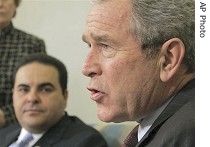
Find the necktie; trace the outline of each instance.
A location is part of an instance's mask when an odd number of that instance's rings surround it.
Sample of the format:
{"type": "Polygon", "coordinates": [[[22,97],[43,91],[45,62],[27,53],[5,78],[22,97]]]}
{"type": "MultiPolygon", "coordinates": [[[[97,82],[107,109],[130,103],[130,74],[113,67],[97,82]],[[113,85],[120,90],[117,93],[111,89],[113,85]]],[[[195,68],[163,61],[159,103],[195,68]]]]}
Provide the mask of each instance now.
{"type": "Polygon", "coordinates": [[[33,140],[33,138],[32,134],[28,132],[27,135],[26,133],[22,140],[18,143],[16,142],[10,145],[9,147],[27,147],[29,142],[32,140],[33,140]]]}
{"type": "Polygon", "coordinates": [[[138,129],[139,125],[137,125],[129,134],[124,141],[123,145],[121,146],[124,147],[135,147],[135,146],[138,142],[138,129]]]}

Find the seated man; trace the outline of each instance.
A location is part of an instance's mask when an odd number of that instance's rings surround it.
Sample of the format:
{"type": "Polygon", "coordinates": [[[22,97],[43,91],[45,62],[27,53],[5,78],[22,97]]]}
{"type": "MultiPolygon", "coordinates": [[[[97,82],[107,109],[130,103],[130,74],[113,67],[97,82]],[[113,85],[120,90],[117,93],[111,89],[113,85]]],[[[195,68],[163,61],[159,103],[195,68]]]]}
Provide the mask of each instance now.
{"type": "MultiPolygon", "coordinates": [[[[67,72],[66,68],[63,63],[51,56],[42,54],[38,54],[24,57],[16,68],[14,73],[13,94],[13,103],[15,111],[16,116],[18,120],[19,124],[12,125],[4,129],[0,133],[0,143],[1,147],[12,147],[13,144],[20,143],[21,141],[28,132],[32,134],[30,137],[30,141],[25,143],[27,147],[37,146],[52,147],[106,147],[107,145],[104,139],[100,133],[93,128],[87,125],[83,122],[76,116],[69,116],[65,111],[67,103],[68,92],[67,91],[67,72]]],[[[22,147],[24,145],[18,145],[22,147]]]]}

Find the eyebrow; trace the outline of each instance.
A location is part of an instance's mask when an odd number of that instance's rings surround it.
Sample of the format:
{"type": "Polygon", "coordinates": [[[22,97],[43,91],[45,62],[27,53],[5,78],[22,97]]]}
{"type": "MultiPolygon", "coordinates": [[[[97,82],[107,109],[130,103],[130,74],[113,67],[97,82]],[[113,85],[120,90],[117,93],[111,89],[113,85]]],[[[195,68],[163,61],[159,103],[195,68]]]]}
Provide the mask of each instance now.
{"type": "Polygon", "coordinates": [[[47,86],[49,86],[55,88],[55,87],[52,83],[48,82],[40,84],[37,86],[40,88],[47,86]]]}
{"type": "Polygon", "coordinates": [[[91,32],[91,36],[93,39],[94,40],[97,42],[105,42],[110,41],[110,40],[107,35],[103,35],[99,36],[95,35],[92,33],[91,32]]]}
{"type": "Polygon", "coordinates": [[[17,87],[29,87],[29,85],[27,84],[21,84],[17,85],[17,87]]]}
{"type": "MultiPolygon", "coordinates": [[[[96,35],[92,33],[90,35],[93,40],[97,42],[109,42],[113,44],[116,44],[106,35],[96,35]]],[[[88,41],[87,37],[83,34],[82,36],[82,40],[87,43],[88,43],[88,41]]]]}
{"type": "MultiPolygon", "coordinates": [[[[42,83],[38,85],[39,88],[46,87],[44,86],[49,86],[55,88],[55,87],[52,83],[48,82],[44,83],[42,83]]],[[[27,84],[20,84],[16,87],[31,87],[27,84]]]]}

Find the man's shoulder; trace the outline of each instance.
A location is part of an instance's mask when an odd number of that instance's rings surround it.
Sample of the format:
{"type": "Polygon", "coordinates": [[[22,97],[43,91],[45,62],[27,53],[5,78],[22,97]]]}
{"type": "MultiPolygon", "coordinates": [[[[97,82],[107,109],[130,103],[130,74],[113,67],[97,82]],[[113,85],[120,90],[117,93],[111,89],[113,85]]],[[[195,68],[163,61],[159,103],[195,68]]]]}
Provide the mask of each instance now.
{"type": "Polygon", "coordinates": [[[72,146],[70,145],[79,146],[93,146],[89,144],[92,142],[96,143],[95,144],[94,146],[102,146],[100,145],[101,143],[104,147],[106,143],[104,139],[100,133],[92,127],[88,125],[84,122],[78,117],[77,116],[73,116],[65,115],[59,122],[46,132],[42,139],[41,138],[40,142],[49,142],[49,140],[53,140],[54,143],[51,143],[59,146],[65,146],[63,145],[72,146]]]}
{"type": "Polygon", "coordinates": [[[55,127],[52,131],[54,132],[55,130],[59,130],[62,135],[63,132],[63,135],[67,137],[72,136],[72,134],[74,134],[73,136],[84,136],[88,135],[89,136],[94,135],[101,136],[101,134],[94,128],[86,123],[78,117],[77,116],[73,116],[65,115],[61,120],[55,127]]]}
{"type": "Polygon", "coordinates": [[[18,123],[13,123],[15,124],[12,124],[4,128],[0,129],[0,134],[4,134],[4,133],[9,131],[10,132],[21,127],[20,126],[18,123]]]}
{"type": "Polygon", "coordinates": [[[38,36],[33,34],[26,31],[21,30],[16,28],[14,28],[14,35],[19,37],[20,38],[24,39],[25,40],[37,41],[35,42],[39,41],[42,41],[43,39],[39,37],[38,36]]]}
{"type": "Polygon", "coordinates": [[[82,131],[83,130],[91,130],[95,131],[95,129],[86,123],[80,118],[76,116],[67,115],[61,120],[62,122],[60,123],[65,123],[67,127],[68,126],[70,128],[77,128],[77,129],[82,131]]]}
{"type": "Polygon", "coordinates": [[[13,124],[12,124],[4,128],[0,129],[0,138],[2,139],[0,139],[1,141],[4,137],[5,139],[7,135],[21,128],[19,124],[17,123],[13,124]]]}

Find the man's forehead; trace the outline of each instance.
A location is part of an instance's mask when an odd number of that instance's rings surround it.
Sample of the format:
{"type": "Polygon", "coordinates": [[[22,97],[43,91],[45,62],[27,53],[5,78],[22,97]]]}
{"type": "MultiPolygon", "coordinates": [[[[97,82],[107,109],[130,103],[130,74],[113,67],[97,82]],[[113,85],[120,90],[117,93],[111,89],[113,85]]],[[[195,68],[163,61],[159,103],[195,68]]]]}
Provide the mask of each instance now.
{"type": "Polygon", "coordinates": [[[117,21],[115,20],[120,20],[125,18],[129,12],[128,10],[129,10],[128,4],[127,0],[125,1],[120,2],[120,3],[115,1],[115,0],[113,1],[108,1],[101,4],[98,4],[94,5],[88,15],[88,20],[93,18],[94,17],[98,19],[104,19],[113,20],[117,21]]]}
{"type": "Polygon", "coordinates": [[[16,80],[33,80],[42,81],[42,80],[44,81],[48,79],[49,81],[53,79],[53,78],[57,78],[58,76],[58,72],[56,68],[54,66],[42,64],[43,63],[34,62],[33,63],[27,64],[23,66],[18,69],[16,74],[15,77],[16,80]]]}
{"type": "Polygon", "coordinates": [[[115,14],[110,11],[108,12],[97,12],[89,13],[87,19],[87,23],[90,22],[94,21],[98,21],[106,23],[107,22],[118,21],[122,20],[122,16],[121,16],[117,14],[115,14]]]}

